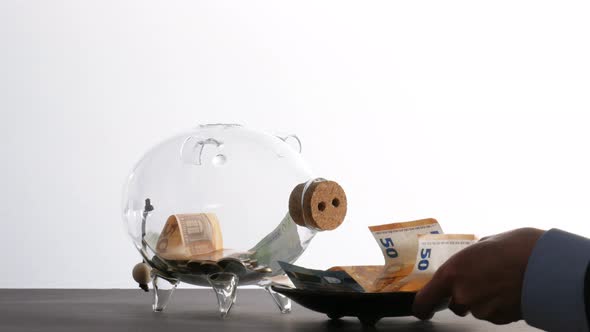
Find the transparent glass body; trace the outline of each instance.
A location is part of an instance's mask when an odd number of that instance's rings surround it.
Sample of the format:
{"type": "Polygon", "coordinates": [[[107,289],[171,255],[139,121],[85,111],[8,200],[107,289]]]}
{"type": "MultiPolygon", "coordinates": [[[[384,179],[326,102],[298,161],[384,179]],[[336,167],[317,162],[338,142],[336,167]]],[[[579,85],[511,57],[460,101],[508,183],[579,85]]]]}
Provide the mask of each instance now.
{"type": "Polygon", "coordinates": [[[145,262],[152,267],[154,277],[166,280],[176,286],[179,281],[202,286],[213,286],[211,276],[217,273],[233,273],[237,278],[226,278],[236,285],[258,284],[265,287],[263,280],[283,273],[276,262],[280,260],[293,263],[303,252],[317,231],[295,224],[290,217],[288,209],[289,195],[296,186],[314,178],[311,170],[300,154],[301,146],[299,139],[293,135],[279,137],[237,125],[215,124],[198,126],[192,130],[166,140],[148,151],[132,170],[125,188],[123,202],[123,219],[130,237],[145,262]],[[216,215],[222,238],[222,250],[218,250],[214,258],[189,257],[181,259],[170,259],[162,255],[159,249],[162,233],[170,216],[181,214],[206,214],[216,215]]]}

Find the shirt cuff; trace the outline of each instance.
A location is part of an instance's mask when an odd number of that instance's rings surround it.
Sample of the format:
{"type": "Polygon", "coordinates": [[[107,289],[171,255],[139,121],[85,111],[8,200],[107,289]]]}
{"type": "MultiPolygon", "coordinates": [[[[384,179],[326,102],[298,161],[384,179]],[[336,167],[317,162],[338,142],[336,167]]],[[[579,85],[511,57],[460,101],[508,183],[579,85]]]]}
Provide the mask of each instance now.
{"type": "Polygon", "coordinates": [[[529,259],[524,278],[522,293],[522,309],[523,317],[529,325],[548,331],[557,331],[588,332],[588,321],[586,315],[584,291],[585,275],[590,259],[590,239],[556,229],[552,229],[546,232],[537,242],[529,259]]]}

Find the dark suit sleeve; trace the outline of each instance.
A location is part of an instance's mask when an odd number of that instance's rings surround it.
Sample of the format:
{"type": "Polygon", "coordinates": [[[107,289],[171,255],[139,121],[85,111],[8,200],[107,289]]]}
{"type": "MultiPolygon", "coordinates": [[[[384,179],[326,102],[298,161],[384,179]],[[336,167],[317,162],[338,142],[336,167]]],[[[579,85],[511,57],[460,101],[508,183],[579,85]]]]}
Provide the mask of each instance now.
{"type": "Polygon", "coordinates": [[[590,326],[590,264],[589,264],[586,270],[585,281],[584,289],[585,295],[586,319],[589,323],[590,326]]]}
{"type": "Polygon", "coordinates": [[[590,260],[590,239],[556,229],[552,229],[544,234],[537,242],[529,259],[524,278],[522,293],[522,308],[523,318],[532,326],[551,332],[585,332],[589,332],[588,308],[590,288],[588,268],[590,260]]]}

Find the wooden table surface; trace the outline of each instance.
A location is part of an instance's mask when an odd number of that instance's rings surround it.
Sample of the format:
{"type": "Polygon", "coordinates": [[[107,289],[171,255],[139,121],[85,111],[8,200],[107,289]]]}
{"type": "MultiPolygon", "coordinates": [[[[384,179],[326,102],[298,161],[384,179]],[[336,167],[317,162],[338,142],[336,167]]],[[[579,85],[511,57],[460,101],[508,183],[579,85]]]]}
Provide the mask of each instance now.
{"type": "Polygon", "coordinates": [[[316,313],[294,304],[292,314],[280,314],[271,298],[263,290],[243,289],[238,290],[238,300],[227,318],[221,319],[217,311],[215,296],[211,290],[203,289],[183,289],[177,290],[165,312],[155,313],[151,311],[152,294],[136,290],[46,290],[2,289],[0,293],[0,331],[72,331],[81,332],[104,331],[157,331],[161,332],[184,331],[237,331],[241,332],[252,331],[408,331],[454,332],[471,331],[539,331],[521,322],[503,326],[496,326],[489,323],[477,320],[470,316],[463,318],[458,317],[448,310],[438,313],[430,322],[422,322],[412,317],[396,318],[384,318],[374,327],[363,327],[356,318],[344,318],[340,320],[332,321],[322,314],[316,313]]]}

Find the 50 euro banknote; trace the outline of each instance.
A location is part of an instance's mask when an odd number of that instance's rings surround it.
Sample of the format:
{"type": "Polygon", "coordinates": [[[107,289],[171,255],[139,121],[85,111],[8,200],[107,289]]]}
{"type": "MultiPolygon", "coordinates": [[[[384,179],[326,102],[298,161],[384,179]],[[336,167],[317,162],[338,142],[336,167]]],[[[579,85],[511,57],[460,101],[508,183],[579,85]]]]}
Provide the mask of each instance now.
{"type": "Polygon", "coordinates": [[[418,249],[417,254],[412,272],[407,276],[385,286],[381,290],[381,292],[388,292],[403,291],[414,292],[419,290],[425,286],[432,278],[435,272],[452,256],[476,242],[477,240],[475,236],[470,234],[429,234],[420,236],[418,240],[418,249]]]}
{"type": "Polygon", "coordinates": [[[428,282],[439,267],[456,253],[474,243],[477,238],[473,235],[451,234],[442,234],[442,229],[436,219],[423,219],[414,221],[388,224],[369,227],[384,256],[385,265],[349,266],[336,266],[326,271],[309,269],[284,263],[280,263],[295,287],[310,290],[354,291],[359,292],[381,292],[416,291],[420,289],[428,282]]]}
{"type": "Polygon", "coordinates": [[[430,218],[413,221],[387,224],[369,227],[384,256],[385,265],[355,266],[337,266],[328,270],[333,271],[345,271],[367,292],[383,292],[415,290],[424,285],[431,278],[434,271],[455,253],[476,241],[475,235],[466,235],[444,234],[440,225],[435,219],[430,218]],[[432,256],[423,258],[422,254],[432,256]]]}

